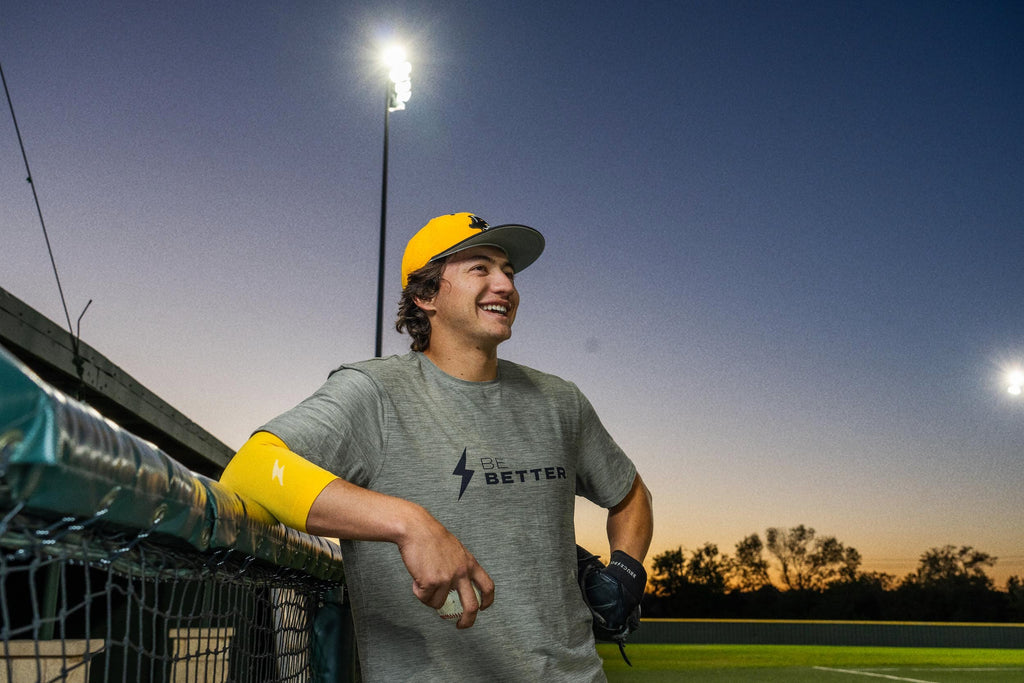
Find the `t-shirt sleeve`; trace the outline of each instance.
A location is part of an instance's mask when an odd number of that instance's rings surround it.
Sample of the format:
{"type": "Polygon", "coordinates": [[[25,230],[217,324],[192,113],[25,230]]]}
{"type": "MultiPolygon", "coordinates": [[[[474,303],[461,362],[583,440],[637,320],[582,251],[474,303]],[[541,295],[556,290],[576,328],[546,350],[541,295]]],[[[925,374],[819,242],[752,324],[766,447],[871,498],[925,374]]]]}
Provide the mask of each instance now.
{"type": "Polygon", "coordinates": [[[580,413],[579,452],[577,471],[577,493],[604,508],[610,508],[621,502],[630,490],[636,475],[636,467],[606,430],[587,398],[577,389],[580,413]]]}
{"type": "Polygon", "coordinates": [[[350,482],[364,487],[369,486],[380,467],[384,443],[384,401],[378,386],[369,376],[355,369],[343,367],[333,373],[315,393],[290,410],[273,419],[258,430],[272,433],[282,440],[291,450],[317,465],[350,482]]]}

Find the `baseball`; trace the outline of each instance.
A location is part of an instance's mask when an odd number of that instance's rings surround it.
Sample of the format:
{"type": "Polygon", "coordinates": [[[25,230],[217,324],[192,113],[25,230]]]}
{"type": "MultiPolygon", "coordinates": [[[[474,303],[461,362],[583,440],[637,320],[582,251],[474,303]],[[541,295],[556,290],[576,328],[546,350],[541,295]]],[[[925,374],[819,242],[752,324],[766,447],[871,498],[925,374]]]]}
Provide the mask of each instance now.
{"type": "MultiPolygon", "coordinates": [[[[456,590],[450,590],[448,594],[445,602],[441,608],[437,609],[438,614],[444,619],[455,620],[462,616],[463,610],[462,605],[456,590]]],[[[481,595],[479,590],[474,583],[473,589],[479,604],[481,599],[481,595]]]]}

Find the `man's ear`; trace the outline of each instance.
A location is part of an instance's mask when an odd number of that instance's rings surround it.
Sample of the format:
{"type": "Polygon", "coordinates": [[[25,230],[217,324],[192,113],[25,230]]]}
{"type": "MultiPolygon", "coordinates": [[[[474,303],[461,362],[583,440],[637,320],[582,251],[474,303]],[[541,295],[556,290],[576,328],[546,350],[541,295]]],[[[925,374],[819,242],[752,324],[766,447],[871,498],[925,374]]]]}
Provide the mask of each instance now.
{"type": "Polygon", "coordinates": [[[436,311],[436,307],[434,303],[434,298],[426,299],[419,297],[413,297],[413,301],[417,307],[429,314],[436,311]]]}

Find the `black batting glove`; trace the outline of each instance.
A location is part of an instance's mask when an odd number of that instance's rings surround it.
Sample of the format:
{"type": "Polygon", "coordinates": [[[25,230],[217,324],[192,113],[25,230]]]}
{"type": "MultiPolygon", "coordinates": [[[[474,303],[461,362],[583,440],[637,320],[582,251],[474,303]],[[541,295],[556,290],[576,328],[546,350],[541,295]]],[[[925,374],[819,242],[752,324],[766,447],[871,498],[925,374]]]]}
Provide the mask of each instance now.
{"type": "Polygon", "coordinates": [[[607,566],[592,575],[589,590],[591,601],[591,608],[605,621],[604,627],[614,632],[624,627],[643,596],[643,590],[647,583],[647,572],[639,562],[620,550],[612,552],[607,566]]]}
{"type": "Polygon", "coordinates": [[[596,640],[617,642],[624,661],[632,666],[625,652],[625,643],[628,636],[640,626],[640,604],[646,583],[646,572],[640,562],[621,551],[614,551],[608,566],[603,565],[597,556],[577,545],[578,577],[584,600],[592,615],[592,627],[596,640]]]}
{"type": "Polygon", "coordinates": [[[625,628],[633,615],[643,596],[647,576],[644,568],[638,561],[622,551],[614,551],[607,566],[601,566],[598,560],[591,556],[592,566],[596,565],[595,570],[589,571],[583,579],[583,588],[586,601],[596,619],[596,625],[600,639],[611,640],[605,633],[619,633],[625,628]]]}
{"type": "Polygon", "coordinates": [[[623,600],[627,602],[629,612],[639,604],[643,596],[647,580],[647,574],[642,564],[624,552],[617,550],[612,553],[611,558],[604,571],[606,575],[616,580],[622,588],[623,600]]]}

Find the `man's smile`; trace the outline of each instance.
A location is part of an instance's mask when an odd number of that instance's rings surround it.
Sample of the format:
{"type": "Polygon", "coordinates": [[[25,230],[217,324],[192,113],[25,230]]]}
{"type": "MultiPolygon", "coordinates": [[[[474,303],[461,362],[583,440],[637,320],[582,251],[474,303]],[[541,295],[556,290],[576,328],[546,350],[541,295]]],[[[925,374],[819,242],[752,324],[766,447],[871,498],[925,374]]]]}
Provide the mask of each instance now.
{"type": "Polygon", "coordinates": [[[509,309],[508,305],[504,304],[484,304],[480,306],[483,310],[492,312],[497,313],[503,315],[507,315],[509,309]]]}

